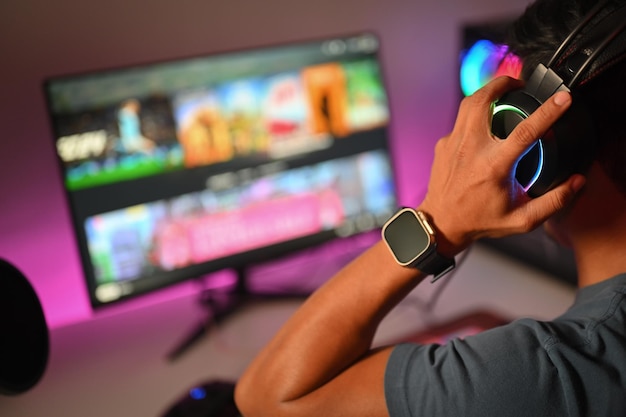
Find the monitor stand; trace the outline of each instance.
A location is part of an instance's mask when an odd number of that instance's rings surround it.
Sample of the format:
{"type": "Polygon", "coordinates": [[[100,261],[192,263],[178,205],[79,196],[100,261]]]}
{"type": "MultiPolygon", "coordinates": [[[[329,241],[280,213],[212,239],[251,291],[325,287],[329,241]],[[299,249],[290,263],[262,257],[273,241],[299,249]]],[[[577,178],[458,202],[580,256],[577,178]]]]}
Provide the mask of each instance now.
{"type": "Polygon", "coordinates": [[[235,270],[236,278],[229,283],[203,289],[199,294],[198,301],[202,309],[206,311],[206,317],[191,330],[167,355],[168,361],[174,361],[180,357],[203,338],[215,326],[227,319],[245,304],[251,302],[281,299],[306,299],[312,291],[292,292],[277,292],[273,293],[252,291],[248,288],[249,269],[244,267],[235,270]]]}
{"type": "Polygon", "coordinates": [[[175,361],[206,335],[215,326],[228,318],[246,303],[281,299],[286,300],[303,300],[344,266],[379,239],[379,231],[375,230],[371,232],[333,240],[324,244],[306,249],[294,254],[255,265],[243,266],[235,270],[235,279],[226,283],[216,284],[202,290],[199,297],[199,303],[206,312],[206,318],[192,329],[167,355],[170,361],[175,361]],[[302,277],[302,271],[307,271],[307,277],[302,277]],[[276,280],[276,276],[282,276],[281,280],[276,280]]]}

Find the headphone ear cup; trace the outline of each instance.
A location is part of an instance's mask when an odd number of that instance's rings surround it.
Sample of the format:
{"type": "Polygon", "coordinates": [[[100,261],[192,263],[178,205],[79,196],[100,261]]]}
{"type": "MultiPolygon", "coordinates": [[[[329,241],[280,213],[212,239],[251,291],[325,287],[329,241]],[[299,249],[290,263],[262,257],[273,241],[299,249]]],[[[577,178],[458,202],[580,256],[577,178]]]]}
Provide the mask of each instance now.
{"type": "MultiPolygon", "coordinates": [[[[575,100],[570,108],[520,159],[516,167],[515,177],[525,190],[529,196],[534,198],[542,195],[564,181],[575,172],[584,172],[590,164],[594,154],[594,132],[591,121],[583,106],[575,100]]],[[[500,139],[507,139],[517,125],[530,116],[543,103],[534,96],[523,90],[517,90],[506,94],[495,104],[492,122],[492,133],[500,139]]]]}
{"type": "Polygon", "coordinates": [[[506,139],[510,135],[517,125],[527,118],[531,114],[538,109],[541,104],[535,97],[527,93],[523,90],[516,90],[505,94],[495,103],[493,112],[492,125],[492,133],[500,139],[506,139]]]}
{"type": "MultiPolygon", "coordinates": [[[[532,95],[523,90],[516,90],[506,94],[499,100],[495,103],[492,121],[492,133],[497,137],[503,140],[508,138],[516,127],[520,123],[530,116],[542,103],[532,95]]],[[[526,152],[520,159],[515,168],[515,175],[516,179],[522,186],[527,193],[533,197],[540,195],[537,189],[542,173],[545,175],[545,153],[543,139],[541,139],[526,152]]]]}

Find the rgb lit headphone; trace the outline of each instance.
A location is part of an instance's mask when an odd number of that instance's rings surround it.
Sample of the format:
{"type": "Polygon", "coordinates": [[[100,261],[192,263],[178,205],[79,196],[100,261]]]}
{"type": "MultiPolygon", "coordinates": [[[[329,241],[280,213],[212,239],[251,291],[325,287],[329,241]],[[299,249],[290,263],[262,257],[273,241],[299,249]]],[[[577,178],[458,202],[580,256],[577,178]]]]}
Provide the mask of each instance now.
{"type": "MultiPolygon", "coordinates": [[[[607,7],[610,1],[603,1],[594,6],[578,25],[559,46],[547,65],[539,64],[528,79],[523,90],[510,91],[495,103],[492,124],[492,133],[500,138],[505,139],[521,121],[525,119],[552,95],[558,91],[570,91],[575,95],[575,87],[583,84],[626,57],[626,38],[618,36],[626,30],[626,4],[614,9],[607,7]]],[[[562,182],[576,172],[583,172],[589,165],[594,155],[595,132],[591,119],[582,100],[574,98],[572,106],[520,160],[516,168],[516,178],[532,198],[543,194],[562,182]]]]}

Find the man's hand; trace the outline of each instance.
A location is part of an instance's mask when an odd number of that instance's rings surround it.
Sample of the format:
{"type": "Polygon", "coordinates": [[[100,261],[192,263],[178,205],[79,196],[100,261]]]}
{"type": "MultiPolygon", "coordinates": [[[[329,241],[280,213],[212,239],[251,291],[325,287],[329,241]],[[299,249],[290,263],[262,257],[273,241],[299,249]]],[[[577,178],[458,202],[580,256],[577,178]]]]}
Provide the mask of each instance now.
{"type": "Polygon", "coordinates": [[[520,81],[501,76],[462,101],[453,132],[437,142],[427,195],[419,208],[431,216],[438,230],[439,250],[444,255],[453,256],[478,239],[484,237],[497,237],[530,231],[567,205],[584,183],[584,176],[574,175],[565,182],[549,192],[535,199],[530,198],[515,178],[515,167],[518,160],[549,128],[571,105],[571,96],[561,91],[553,96],[528,118],[518,125],[505,141],[491,134],[492,104],[507,91],[521,87],[520,81]]]}

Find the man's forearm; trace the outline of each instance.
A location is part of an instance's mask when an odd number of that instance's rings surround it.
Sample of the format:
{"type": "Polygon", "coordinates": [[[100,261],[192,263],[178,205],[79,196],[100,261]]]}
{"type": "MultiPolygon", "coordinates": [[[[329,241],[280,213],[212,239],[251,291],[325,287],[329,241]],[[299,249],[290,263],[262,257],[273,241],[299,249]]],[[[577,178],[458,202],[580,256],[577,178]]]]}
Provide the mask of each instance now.
{"type": "MultiPolygon", "coordinates": [[[[376,330],[382,318],[424,278],[417,270],[404,268],[397,265],[383,243],[379,242],[345,268],[321,288],[296,312],[257,358],[239,382],[238,389],[240,402],[254,402],[258,409],[259,402],[282,403],[296,400],[311,393],[333,379],[341,372],[368,353],[376,330]]],[[[244,409],[246,404],[239,404],[244,409]]]]}

